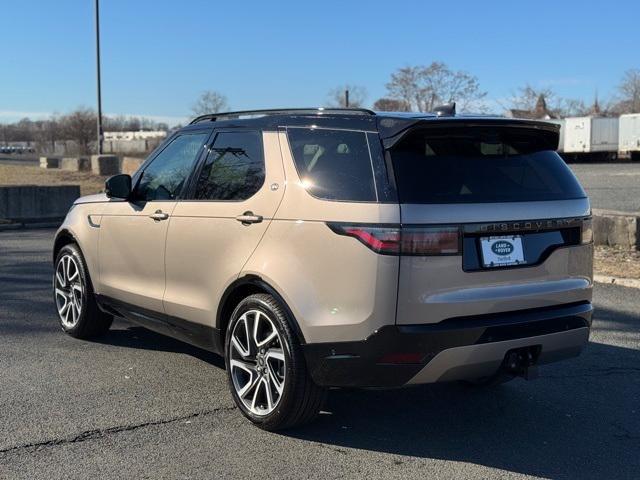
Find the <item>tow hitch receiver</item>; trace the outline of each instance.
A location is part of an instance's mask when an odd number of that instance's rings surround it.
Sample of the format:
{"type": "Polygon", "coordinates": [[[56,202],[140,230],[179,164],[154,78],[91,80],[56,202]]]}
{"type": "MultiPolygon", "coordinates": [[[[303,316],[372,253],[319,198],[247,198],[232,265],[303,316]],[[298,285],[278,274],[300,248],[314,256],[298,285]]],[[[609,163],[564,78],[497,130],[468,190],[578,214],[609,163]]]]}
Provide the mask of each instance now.
{"type": "Polygon", "coordinates": [[[510,350],[505,354],[502,366],[503,371],[510,375],[519,376],[527,380],[531,380],[538,377],[538,368],[536,364],[542,347],[538,345],[510,350]]]}

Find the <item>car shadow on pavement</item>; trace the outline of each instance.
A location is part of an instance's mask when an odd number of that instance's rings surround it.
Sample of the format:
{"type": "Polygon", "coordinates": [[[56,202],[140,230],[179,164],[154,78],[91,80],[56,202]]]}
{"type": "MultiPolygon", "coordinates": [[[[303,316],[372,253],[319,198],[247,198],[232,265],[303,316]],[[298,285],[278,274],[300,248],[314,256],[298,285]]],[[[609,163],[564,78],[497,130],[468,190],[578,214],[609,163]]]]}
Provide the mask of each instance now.
{"type": "MultiPolygon", "coordinates": [[[[457,384],[438,384],[388,391],[337,390],[331,393],[325,414],[314,424],[284,434],[297,438],[332,445],[348,456],[349,452],[340,446],[398,455],[397,465],[412,461],[411,457],[467,462],[523,474],[555,478],[637,478],[640,471],[640,350],[592,342],[580,357],[560,363],[541,367],[541,378],[530,382],[521,379],[493,388],[475,388],[457,384]]],[[[628,333],[637,341],[640,330],[640,317],[598,308],[597,327],[628,333]]]]}
{"type": "Polygon", "coordinates": [[[105,335],[93,341],[97,343],[106,344],[121,347],[186,354],[219,368],[224,369],[225,365],[224,359],[220,356],[206,350],[195,347],[183,342],[161,334],[156,333],[143,327],[138,327],[120,320],[115,320],[120,328],[113,328],[105,335]]]}

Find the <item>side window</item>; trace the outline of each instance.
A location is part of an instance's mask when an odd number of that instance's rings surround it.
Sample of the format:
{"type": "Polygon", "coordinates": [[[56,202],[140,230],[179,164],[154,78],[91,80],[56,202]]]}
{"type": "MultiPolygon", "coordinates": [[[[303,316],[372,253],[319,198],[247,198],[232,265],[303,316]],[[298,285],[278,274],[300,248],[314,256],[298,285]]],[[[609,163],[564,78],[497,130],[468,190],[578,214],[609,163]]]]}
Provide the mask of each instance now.
{"type": "Polygon", "coordinates": [[[153,161],[147,166],[143,172],[135,192],[135,197],[139,200],[149,201],[156,200],[171,200],[177,198],[200,150],[209,133],[198,133],[181,135],[177,137],[157,155],[153,161]]]}
{"type": "Polygon", "coordinates": [[[222,132],[217,135],[197,181],[195,199],[202,200],[238,201],[247,199],[254,195],[263,185],[265,178],[265,168],[262,145],[262,137],[260,132],[248,131],[241,131],[237,132],[222,132]]]}
{"type": "Polygon", "coordinates": [[[288,138],[298,173],[308,192],[319,198],[331,200],[373,202],[377,201],[377,196],[370,153],[365,132],[306,128],[287,128],[288,138]]]}

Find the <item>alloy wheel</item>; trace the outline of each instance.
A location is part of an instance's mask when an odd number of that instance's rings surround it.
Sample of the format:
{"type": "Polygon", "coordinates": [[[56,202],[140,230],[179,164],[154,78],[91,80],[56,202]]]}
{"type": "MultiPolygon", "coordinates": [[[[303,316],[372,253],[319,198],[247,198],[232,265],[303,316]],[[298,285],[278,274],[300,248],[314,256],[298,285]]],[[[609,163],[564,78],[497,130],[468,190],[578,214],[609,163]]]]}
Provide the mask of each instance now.
{"type": "Polygon", "coordinates": [[[77,259],[69,254],[65,254],[59,260],[56,266],[54,281],[55,297],[57,310],[61,321],[64,327],[68,329],[75,327],[82,313],[84,287],[77,259]]]}
{"type": "Polygon", "coordinates": [[[265,313],[256,309],[245,312],[237,321],[231,333],[229,357],[230,373],[235,391],[245,407],[254,415],[263,416],[267,415],[275,409],[281,400],[285,384],[286,372],[286,362],[282,338],[276,327],[274,321],[265,313]]]}

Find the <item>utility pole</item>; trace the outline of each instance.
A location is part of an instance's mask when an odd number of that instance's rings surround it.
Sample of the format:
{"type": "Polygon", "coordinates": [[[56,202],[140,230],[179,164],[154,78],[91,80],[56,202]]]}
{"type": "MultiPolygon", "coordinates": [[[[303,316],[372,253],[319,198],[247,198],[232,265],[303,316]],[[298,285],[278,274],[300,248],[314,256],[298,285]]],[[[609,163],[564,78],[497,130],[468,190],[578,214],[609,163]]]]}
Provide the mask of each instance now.
{"type": "Polygon", "coordinates": [[[103,153],[103,141],[102,118],[101,91],[101,78],[100,55],[100,38],[99,15],[99,0],[95,0],[95,23],[96,39],[97,83],[97,152],[99,155],[103,153]]]}
{"type": "Polygon", "coordinates": [[[348,108],[349,108],[349,91],[347,88],[345,91],[345,107],[348,108]]]}

